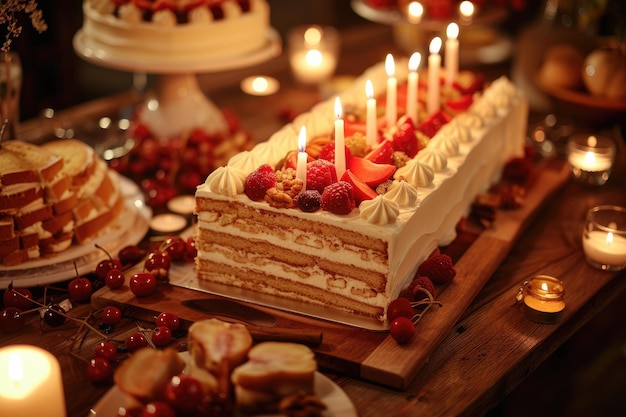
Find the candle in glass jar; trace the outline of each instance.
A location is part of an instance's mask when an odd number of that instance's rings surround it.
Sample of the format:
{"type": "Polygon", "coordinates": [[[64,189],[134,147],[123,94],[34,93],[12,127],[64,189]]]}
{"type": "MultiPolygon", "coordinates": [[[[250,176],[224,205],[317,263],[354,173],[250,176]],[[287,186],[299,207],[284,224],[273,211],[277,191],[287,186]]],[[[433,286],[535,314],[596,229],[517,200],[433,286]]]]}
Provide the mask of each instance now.
{"type": "Polygon", "coordinates": [[[421,53],[413,53],[410,58],[408,63],[409,71],[407,81],[406,115],[412,120],[416,127],[418,124],[418,90],[419,78],[418,69],[421,59],[421,53]]]}
{"type": "Polygon", "coordinates": [[[0,349],[0,408],[2,416],[66,417],[66,413],[62,379],[59,363],[53,355],[46,351],[37,347],[28,345],[12,345],[0,349]]]}
{"type": "Polygon", "coordinates": [[[441,64],[441,57],[439,54],[442,42],[439,37],[434,37],[429,46],[429,50],[430,54],[428,58],[428,72],[427,111],[429,115],[432,115],[439,111],[440,103],[440,82],[439,75],[441,64]]]}
{"type": "Polygon", "coordinates": [[[557,322],[560,318],[565,307],[565,303],[563,299],[564,289],[562,282],[556,278],[546,275],[537,275],[525,283],[523,300],[526,317],[533,321],[546,324],[557,322]]]}
{"type": "Polygon", "coordinates": [[[568,161],[572,166],[587,172],[598,172],[605,171],[611,168],[612,164],[612,158],[599,154],[590,149],[589,151],[571,152],[568,156],[568,161]]]}
{"type": "Polygon", "coordinates": [[[603,265],[620,266],[626,265],[626,238],[615,234],[611,232],[598,231],[587,232],[583,237],[583,250],[587,257],[598,263],[603,265]]]}
{"type": "Polygon", "coordinates": [[[336,65],[336,58],[332,55],[321,51],[317,49],[311,49],[295,52],[290,58],[290,64],[296,77],[300,82],[310,84],[318,83],[325,80],[331,76],[335,69],[336,65]]]}
{"type": "Polygon", "coordinates": [[[395,76],[395,63],[392,55],[387,53],[385,64],[385,69],[388,77],[387,80],[386,103],[386,116],[387,126],[390,127],[395,125],[397,121],[397,80],[395,76]]]}
{"type": "Polygon", "coordinates": [[[371,80],[367,80],[365,86],[366,95],[367,99],[366,104],[366,141],[369,146],[374,146],[377,142],[377,121],[376,100],[374,97],[374,93],[373,86],[371,80]]]}
{"type": "Polygon", "coordinates": [[[345,147],[344,130],[344,122],[342,118],[342,106],[339,97],[336,97],[334,108],[336,117],[334,126],[335,158],[335,166],[337,177],[340,180],[346,169],[345,147]]]}
{"type": "Polygon", "coordinates": [[[305,126],[302,126],[299,132],[298,139],[298,145],[299,151],[297,156],[296,173],[296,179],[299,179],[303,181],[303,185],[302,190],[304,191],[306,188],[306,183],[307,177],[306,175],[308,159],[308,155],[306,151],[306,144],[307,140],[306,135],[306,130],[305,126]]]}
{"type": "Polygon", "coordinates": [[[445,47],[445,59],[446,81],[446,86],[451,87],[456,80],[458,73],[458,67],[459,43],[458,39],[459,31],[459,26],[454,22],[447,25],[446,35],[447,37],[445,47]]]}

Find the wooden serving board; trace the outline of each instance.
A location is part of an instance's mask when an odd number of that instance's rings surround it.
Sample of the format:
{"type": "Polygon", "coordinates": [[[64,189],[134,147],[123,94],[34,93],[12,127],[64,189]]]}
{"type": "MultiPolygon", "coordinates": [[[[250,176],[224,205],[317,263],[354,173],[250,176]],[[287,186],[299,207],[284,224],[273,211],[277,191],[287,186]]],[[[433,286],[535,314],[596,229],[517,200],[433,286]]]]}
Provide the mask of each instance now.
{"type": "MultiPolygon", "coordinates": [[[[437,299],[443,304],[441,308],[434,306],[427,312],[418,324],[418,330],[409,344],[399,345],[386,332],[366,330],[362,328],[320,320],[260,306],[255,307],[271,313],[277,318],[277,325],[269,329],[286,329],[290,335],[296,337],[322,334],[321,344],[311,343],[320,367],[402,390],[415,378],[420,369],[505,258],[519,237],[544,204],[568,180],[569,172],[567,165],[561,161],[547,161],[535,170],[536,177],[526,194],[523,206],[514,210],[499,211],[492,226],[478,234],[460,233],[455,243],[441,250],[454,258],[457,274],[453,282],[439,289],[437,299]]],[[[186,288],[164,284],[159,287],[157,294],[144,298],[135,298],[126,285],[117,291],[104,287],[92,295],[93,308],[101,308],[107,305],[117,304],[126,307],[126,313],[153,316],[163,311],[176,312],[183,320],[195,321],[209,317],[182,305],[180,301],[188,299],[218,297],[186,288]]],[[[273,336],[265,334],[260,328],[250,328],[257,340],[273,336]]]]}

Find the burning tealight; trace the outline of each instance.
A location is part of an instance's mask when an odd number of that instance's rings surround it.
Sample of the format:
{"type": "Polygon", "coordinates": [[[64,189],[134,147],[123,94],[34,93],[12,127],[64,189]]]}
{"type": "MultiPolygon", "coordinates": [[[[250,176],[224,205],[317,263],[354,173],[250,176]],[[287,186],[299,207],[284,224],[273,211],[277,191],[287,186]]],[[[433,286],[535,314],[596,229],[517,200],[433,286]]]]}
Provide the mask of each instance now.
{"type": "Polygon", "coordinates": [[[582,245],[587,261],[593,266],[599,269],[609,271],[618,271],[626,268],[626,208],[608,205],[594,207],[587,212],[582,239],[582,245]]]}
{"type": "Polygon", "coordinates": [[[528,319],[538,323],[547,324],[555,323],[559,321],[565,308],[564,295],[564,287],[562,282],[556,278],[546,275],[538,275],[524,282],[519,290],[516,301],[524,303],[524,314],[528,319]]]}
{"type": "Polygon", "coordinates": [[[195,207],[195,196],[191,195],[180,195],[175,197],[174,197],[167,202],[167,208],[172,212],[183,215],[188,216],[194,213],[195,207]]]}
{"type": "Polygon", "coordinates": [[[300,82],[306,84],[313,84],[320,83],[330,78],[334,72],[338,61],[339,45],[339,36],[337,30],[331,27],[310,26],[308,27],[298,27],[291,31],[288,36],[288,52],[290,65],[295,78],[300,82]]]}
{"type": "Polygon", "coordinates": [[[279,90],[280,86],[278,80],[272,77],[266,76],[262,76],[258,75],[244,78],[240,84],[240,89],[247,94],[257,96],[265,96],[270,95],[275,93],[279,90]]]}
{"type": "Polygon", "coordinates": [[[608,180],[612,170],[615,153],[615,143],[608,138],[600,136],[583,134],[578,134],[572,136],[568,141],[568,162],[570,166],[571,172],[575,179],[581,183],[588,185],[603,185],[608,180]]]}
{"type": "Polygon", "coordinates": [[[187,224],[187,219],[179,214],[167,213],[163,213],[165,214],[160,214],[153,217],[150,222],[150,228],[155,232],[161,234],[178,232],[183,230],[187,224]]]}

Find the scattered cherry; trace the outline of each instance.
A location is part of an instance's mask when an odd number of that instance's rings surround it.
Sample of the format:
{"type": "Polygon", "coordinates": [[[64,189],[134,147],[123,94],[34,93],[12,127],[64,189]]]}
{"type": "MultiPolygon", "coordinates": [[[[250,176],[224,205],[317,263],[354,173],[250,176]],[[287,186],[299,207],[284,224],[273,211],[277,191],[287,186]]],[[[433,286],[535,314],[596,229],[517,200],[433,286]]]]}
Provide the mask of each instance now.
{"type": "Polygon", "coordinates": [[[102,247],[97,244],[95,246],[103,251],[109,257],[101,261],[96,265],[94,272],[97,277],[102,280],[105,280],[107,272],[112,269],[116,268],[122,271],[123,267],[121,261],[117,259],[113,259],[109,253],[102,247]]]}
{"type": "Polygon", "coordinates": [[[86,373],[89,380],[95,383],[101,383],[109,380],[113,373],[113,368],[109,361],[101,357],[96,357],[91,359],[86,369],[86,373]]]}
{"type": "Polygon", "coordinates": [[[25,319],[21,312],[18,308],[12,306],[8,306],[0,310],[0,331],[7,333],[11,333],[16,331],[24,327],[25,323],[25,319]]]}
{"type": "Polygon", "coordinates": [[[175,313],[167,312],[161,312],[157,317],[155,321],[157,326],[164,326],[168,328],[173,332],[179,329],[180,325],[180,321],[178,317],[175,313]]]}
{"type": "Polygon", "coordinates": [[[157,281],[155,276],[149,272],[138,272],[133,275],[130,280],[129,286],[132,293],[139,297],[145,297],[153,294],[156,290],[157,285],[157,281]]]}
{"type": "Polygon", "coordinates": [[[164,390],[164,395],[165,401],[169,404],[178,412],[184,414],[190,414],[194,412],[202,402],[204,396],[201,383],[196,379],[192,377],[184,375],[180,375],[172,378],[170,382],[166,386],[164,390]]]}
{"type": "Polygon", "coordinates": [[[52,304],[46,307],[45,311],[43,315],[43,319],[45,323],[52,327],[57,327],[62,325],[66,321],[65,311],[60,305],[56,304],[52,304]]]}
{"type": "Polygon", "coordinates": [[[31,308],[33,304],[33,298],[32,294],[28,289],[24,288],[18,288],[13,286],[12,281],[6,290],[3,295],[3,303],[5,307],[15,307],[22,311],[27,310],[31,308]]]}
{"type": "Polygon", "coordinates": [[[118,254],[118,258],[123,265],[133,265],[137,263],[142,260],[145,256],[146,252],[135,245],[128,245],[121,249],[118,254]]]}
{"type": "Polygon", "coordinates": [[[148,347],[148,341],[142,333],[137,332],[130,335],[126,340],[126,347],[128,352],[132,353],[144,347],[148,347]]]}
{"type": "Polygon", "coordinates": [[[113,362],[117,357],[118,352],[116,346],[110,342],[106,341],[103,341],[98,344],[94,350],[94,356],[97,358],[103,358],[109,362],[113,362]]]}
{"type": "Polygon", "coordinates": [[[169,254],[171,261],[179,261],[184,259],[186,255],[186,243],[184,239],[178,236],[170,236],[163,242],[163,246],[169,254]]]}
{"type": "Polygon", "coordinates": [[[151,339],[154,345],[158,347],[162,347],[167,345],[171,342],[173,338],[171,330],[165,326],[159,326],[154,329],[151,335],[151,339]]]}
{"type": "Polygon", "coordinates": [[[411,319],[415,314],[413,307],[408,299],[404,298],[397,298],[389,303],[387,310],[387,320],[391,323],[395,319],[399,317],[405,317],[411,319]]]}
{"type": "Polygon", "coordinates": [[[400,316],[396,318],[391,322],[389,330],[392,337],[398,344],[405,344],[409,342],[413,336],[415,332],[415,327],[413,323],[409,318],[400,316]]]}
{"type": "Polygon", "coordinates": [[[125,275],[120,269],[114,268],[108,271],[105,277],[104,281],[106,286],[111,289],[116,289],[120,288],[124,285],[125,281],[125,275]]]}
{"type": "Polygon", "coordinates": [[[101,322],[106,325],[115,325],[120,322],[122,318],[122,314],[121,310],[117,307],[113,306],[106,306],[102,311],[101,318],[101,322]]]}
{"type": "Polygon", "coordinates": [[[145,262],[144,266],[144,270],[150,272],[158,278],[162,278],[166,277],[169,271],[171,264],[170,254],[166,251],[157,251],[151,252],[145,262]]]}
{"type": "Polygon", "coordinates": [[[159,401],[154,401],[147,404],[143,409],[140,417],[176,417],[176,414],[174,410],[170,405],[165,402],[159,401]]]}
{"type": "Polygon", "coordinates": [[[67,289],[69,294],[70,299],[75,302],[81,302],[86,301],[90,298],[93,291],[93,287],[91,281],[84,277],[78,277],[71,280],[68,284],[67,289]]]}
{"type": "Polygon", "coordinates": [[[197,255],[197,249],[195,239],[193,236],[191,236],[187,238],[186,243],[186,258],[193,261],[197,255]]]}

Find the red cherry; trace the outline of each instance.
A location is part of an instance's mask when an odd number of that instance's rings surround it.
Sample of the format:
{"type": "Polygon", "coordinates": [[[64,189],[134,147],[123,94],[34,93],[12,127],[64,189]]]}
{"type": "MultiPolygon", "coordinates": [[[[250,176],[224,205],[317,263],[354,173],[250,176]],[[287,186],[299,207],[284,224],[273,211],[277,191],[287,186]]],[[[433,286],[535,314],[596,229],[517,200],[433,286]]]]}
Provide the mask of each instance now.
{"type": "Polygon", "coordinates": [[[152,294],[156,291],[157,283],[156,277],[152,274],[148,272],[138,272],[133,275],[130,280],[129,286],[132,293],[139,297],[143,297],[148,296],[152,294]]]}
{"type": "Polygon", "coordinates": [[[137,332],[130,335],[126,340],[125,344],[128,351],[132,353],[140,349],[148,346],[148,341],[142,333],[137,332]]]}
{"type": "Polygon", "coordinates": [[[164,241],[163,246],[165,250],[169,255],[172,261],[176,261],[183,260],[185,256],[186,248],[186,243],[184,239],[178,236],[170,236],[164,241]]]}
{"type": "Polygon", "coordinates": [[[156,321],[156,326],[164,326],[170,329],[172,332],[177,330],[180,326],[180,322],[178,317],[176,314],[169,312],[162,312],[157,316],[156,321]]]}
{"type": "Polygon", "coordinates": [[[109,253],[102,247],[97,244],[95,246],[103,251],[109,258],[101,261],[96,265],[94,272],[97,277],[102,280],[105,280],[107,272],[112,269],[116,268],[120,270],[123,269],[121,261],[117,259],[113,259],[109,253]]]}
{"type": "Polygon", "coordinates": [[[32,293],[26,288],[17,288],[12,286],[10,283],[9,286],[3,295],[3,302],[5,307],[15,307],[22,311],[30,309],[33,304],[32,298],[33,299],[32,293]]]}
{"type": "Polygon", "coordinates": [[[110,362],[112,362],[116,359],[117,355],[117,350],[116,346],[111,343],[107,341],[101,341],[96,347],[94,351],[94,356],[97,358],[102,358],[110,362]]]}
{"type": "Polygon", "coordinates": [[[169,253],[165,251],[156,251],[150,253],[144,265],[144,270],[150,272],[158,278],[162,278],[166,277],[169,271],[171,265],[171,261],[169,253]]]}
{"type": "Polygon", "coordinates": [[[387,311],[387,320],[390,324],[394,320],[399,317],[405,317],[411,319],[415,315],[415,311],[414,311],[410,301],[406,298],[397,298],[389,303],[387,311]]]}
{"type": "Polygon", "coordinates": [[[89,380],[95,383],[99,383],[107,381],[110,379],[113,373],[113,368],[109,362],[105,359],[100,357],[92,358],[86,368],[86,373],[89,380]]]}
{"type": "Polygon", "coordinates": [[[415,327],[413,323],[409,318],[403,317],[398,317],[390,323],[390,334],[395,341],[399,344],[405,344],[409,342],[413,336],[415,332],[415,327]]]}
{"type": "Polygon", "coordinates": [[[143,409],[140,417],[176,417],[176,414],[173,408],[168,404],[164,402],[158,401],[154,401],[147,404],[143,409]]]}
{"type": "Polygon", "coordinates": [[[48,306],[45,311],[43,315],[43,319],[45,323],[52,327],[57,327],[62,325],[66,321],[65,311],[62,307],[57,304],[53,304],[48,306]]]}
{"type": "Polygon", "coordinates": [[[119,251],[118,256],[123,265],[133,265],[137,263],[142,260],[145,255],[145,251],[141,249],[135,245],[128,245],[123,248],[119,251]]]}
{"type": "Polygon", "coordinates": [[[178,412],[185,414],[192,414],[202,402],[204,396],[201,383],[196,379],[189,376],[181,375],[179,376],[174,376],[166,386],[164,392],[164,399],[169,404],[178,412]]]}
{"type": "Polygon", "coordinates": [[[0,331],[7,333],[11,333],[16,331],[24,327],[25,323],[25,319],[20,310],[15,307],[9,306],[0,310],[0,331]]]}
{"type": "Polygon", "coordinates": [[[93,292],[93,288],[90,280],[84,277],[77,277],[70,281],[67,287],[70,299],[75,302],[82,302],[88,300],[93,292]]]}
{"type": "Polygon", "coordinates": [[[116,289],[120,288],[124,285],[125,281],[125,277],[122,271],[116,268],[113,268],[108,271],[105,277],[104,282],[105,280],[105,285],[111,289],[116,289]]]}
{"type": "Polygon", "coordinates": [[[114,325],[120,322],[122,317],[122,313],[120,309],[114,306],[107,306],[102,310],[101,319],[101,323],[108,325],[114,325]]]}
{"type": "Polygon", "coordinates": [[[197,255],[197,249],[195,239],[193,236],[191,236],[187,238],[186,245],[186,258],[189,260],[194,260],[197,255]]]}
{"type": "Polygon", "coordinates": [[[155,346],[161,347],[165,346],[171,342],[173,338],[171,330],[165,326],[159,326],[154,329],[151,335],[151,339],[155,346]]]}

